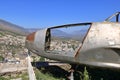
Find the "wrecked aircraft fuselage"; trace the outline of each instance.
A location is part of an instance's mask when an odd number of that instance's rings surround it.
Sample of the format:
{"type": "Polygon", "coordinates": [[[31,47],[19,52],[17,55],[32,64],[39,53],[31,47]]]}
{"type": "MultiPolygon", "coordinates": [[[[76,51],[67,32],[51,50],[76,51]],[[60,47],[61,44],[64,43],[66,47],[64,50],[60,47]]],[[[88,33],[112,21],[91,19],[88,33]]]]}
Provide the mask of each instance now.
{"type": "Polygon", "coordinates": [[[70,24],[52,27],[40,30],[27,36],[26,41],[26,47],[31,51],[39,55],[47,58],[71,63],[88,65],[93,66],[103,67],[116,68],[120,68],[120,29],[119,14],[120,14],[119,12],[108,18],[103,22],[96,22],[82,23],[70,24]],[[113,20],[112,17],[115,17],[115,21],[113,22],[108,20],[113,20]]]}

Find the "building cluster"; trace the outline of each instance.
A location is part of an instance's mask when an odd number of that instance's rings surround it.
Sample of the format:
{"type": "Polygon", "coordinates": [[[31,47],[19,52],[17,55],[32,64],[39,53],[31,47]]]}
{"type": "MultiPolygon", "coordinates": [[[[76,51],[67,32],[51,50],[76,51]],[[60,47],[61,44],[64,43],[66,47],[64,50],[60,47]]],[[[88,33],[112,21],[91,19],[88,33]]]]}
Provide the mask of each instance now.
{"type": "Polygon", "coordinates": [[[78,49],[79,45],[81,45],[79,41],[75,40],[52,40],[51,43],[50,47],[50,51],[56,51],[60,53],[62,52],[63,53],[67,53],[65,54],[69,53],[73,53],[77,50],[75,49],[78,49]]]}
{"type": "Polygon", "coordinates": [[[21,36],[14,36],[6,34],[5,36],[1,36],[0,39],[0,44],[9,45],[10,45],[13,46],[11,45],[16,46],[24,46],[25,44],[24,45],[25,41],[25,37],[21,36]]]}
{"type": "Polygon", "coordinates": [[[0,56],[4,57],[4,60],[7,61],[12,61],[10,62],[14,61],[13,62],[17,59],[15,59],[16,54],[26,53],[25,52],[25,37],[23,36],[19,36],[21,35],[14,34],[4,31],[0,31],[0,56]]]}

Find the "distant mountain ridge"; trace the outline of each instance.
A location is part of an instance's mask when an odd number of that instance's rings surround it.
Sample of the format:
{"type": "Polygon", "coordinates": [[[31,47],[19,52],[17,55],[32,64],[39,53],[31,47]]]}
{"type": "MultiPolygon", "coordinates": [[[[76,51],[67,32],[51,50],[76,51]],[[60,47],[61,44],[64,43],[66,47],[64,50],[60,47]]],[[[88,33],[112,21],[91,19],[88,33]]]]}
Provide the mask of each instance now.
{"type": "Polygon", "coordinates": [[[9,22],[4,20],[0,19],[0,30],[3,30],[8,31],[22,35],[26,35],[30,33],[24,28],[9,22]]]}
{"type": "Polygon", "coordinates": [[[85,36],[87,32],[87,30],[86,29],[80,30],[75,31],[70,33],[67,33],[63,31],[55,29],[56,30],[52,30],[51,33],[53,37],[60,38],[71,39],[78,40],[82,42],[82,41],[85,36]]]}
{"type": "Polygon", "coordinates": [[[28,31],[30,33],[35,32],[41,29],[39,28],[29,28],[25,30],[28,31]]]}
{"type": "MultiPolygon", "coordinates": [[[[25,36],[29,34],[30,33],[40,30],[40,28],[36,29],[38,28],[32,28],[28,29],[30,28],[27,29],[17,25],[4,20],[0,19],[0,30],[3,30],[8,31],[22,35],[26,35],[25,36]]],[[[53,29],[52,31],[51,29],[51,34],[54,36],[63,38],[67,38],[70,39],[68,38],[77,39],[78,40],[83,39],[84,35],[85,37],[86,32],[87,31],[83,29],[83,30],[74,31],[73,33],[69,34],[63,31],[55,29],[53,29]]]]}

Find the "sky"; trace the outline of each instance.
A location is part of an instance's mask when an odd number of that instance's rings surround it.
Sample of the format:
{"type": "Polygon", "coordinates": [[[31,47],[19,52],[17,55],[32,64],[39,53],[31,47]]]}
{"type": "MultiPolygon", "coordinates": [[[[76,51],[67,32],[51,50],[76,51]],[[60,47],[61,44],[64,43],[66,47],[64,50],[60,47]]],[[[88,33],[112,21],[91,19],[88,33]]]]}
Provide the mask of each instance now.
{"type": "Polygon", "coordinates": [[[120,1],[118,0],[0,0],[0,19],[2,19],[10,22],[16,24],[25,28],[43,28],[60,25],[72,23],[90,22],[94,22],[103,21],[108,17],[115,13],[120,11],[120,1]]]}

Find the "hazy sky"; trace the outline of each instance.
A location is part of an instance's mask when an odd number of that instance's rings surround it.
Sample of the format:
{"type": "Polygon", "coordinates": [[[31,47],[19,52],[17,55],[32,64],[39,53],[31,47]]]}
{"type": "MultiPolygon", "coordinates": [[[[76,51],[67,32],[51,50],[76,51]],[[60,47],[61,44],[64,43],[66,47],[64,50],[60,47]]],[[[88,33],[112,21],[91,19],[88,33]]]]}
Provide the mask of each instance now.
{"type": "Polygon", "coordinates": [[[40,28],[47,27],[64,24],[70,23],[87,22],[95,21],[93,22],[102,21],[109,16],[116,12],[120,11],[120,1],[118,0],[0,0],[0,19],[3,19],[18,25],[22,26],[26,28],[40,28]]]}

